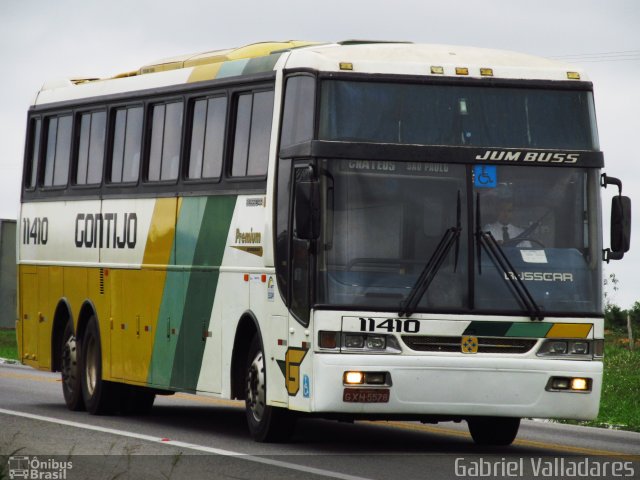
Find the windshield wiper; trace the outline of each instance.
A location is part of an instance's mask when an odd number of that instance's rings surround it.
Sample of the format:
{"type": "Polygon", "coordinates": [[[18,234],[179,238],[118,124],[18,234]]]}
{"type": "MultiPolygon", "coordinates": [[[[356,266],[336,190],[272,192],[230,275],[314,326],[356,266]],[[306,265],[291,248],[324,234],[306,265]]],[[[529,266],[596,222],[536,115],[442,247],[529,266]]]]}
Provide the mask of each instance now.
{"type": "Polygon", "coordinates": [[[457,268],[459,249],[459,239],[461,232],[461,212],[460,191],[458,191],[457,198],[457,217],[456,226],[446,230],[440,241],[405,300],[401,302],[399,316],[411,316],[432,282],[451,249],[455,245],[454,273],[457,268]]]}
{"type": "Polygon", "coordinates": [[[513,290],[527,311],[531,320],[543,320],[544,318],[541,309],[536,303],[533,297],[518,273],[509,260],[504,251],[491,232],[482,230],[481,226],[480,211],[480,197],[477,193],[476,202],[476,241],[477,249],[478,271],[481,275],[481,257],[482,247],[484,247],[495,266],[501,270],[505,276],[506,280],[511,282],[513,290]]]}

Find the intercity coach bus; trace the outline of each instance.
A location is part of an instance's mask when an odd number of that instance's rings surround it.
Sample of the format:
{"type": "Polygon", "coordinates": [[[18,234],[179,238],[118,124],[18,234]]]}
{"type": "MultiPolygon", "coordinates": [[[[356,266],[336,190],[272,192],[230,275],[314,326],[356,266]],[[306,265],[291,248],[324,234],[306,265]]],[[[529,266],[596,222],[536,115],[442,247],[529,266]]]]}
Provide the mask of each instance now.
{"type": "Polygon", "coordinates": [[[580,69],[532,56],[484,49],[388,42],[349,41],[332,44],[301,42],[264,43],[164,60],[109,78],[79,78],[45,84],[29,109],[19,225],[19,303],[17,325],[20,358],[25,365],[60,372],[66,407],[92,413],[143,413],[152,407],[155,396],[179,391],[245,401],[249,431],[258,442],[288,439],[301,414],[337,419],[402,419],[426,422],[465,421],[476,444],[510,445],[523,417],[590,419],[597,415],[602,383],[603,338],[602,262],[622,258],[629,247],[630,205],[619,180],[602,174],[603,154],[599,149],[591,84],[580,69]],[[614,184],[610,248],[602,240],[601,187],[614,184]]]}

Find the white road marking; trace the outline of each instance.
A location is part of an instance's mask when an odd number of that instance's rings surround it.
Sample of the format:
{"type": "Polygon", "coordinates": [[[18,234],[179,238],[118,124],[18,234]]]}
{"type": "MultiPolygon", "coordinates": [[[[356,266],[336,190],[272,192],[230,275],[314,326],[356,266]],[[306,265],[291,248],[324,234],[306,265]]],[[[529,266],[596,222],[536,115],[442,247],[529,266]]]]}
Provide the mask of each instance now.
{"type": "Polygon", "coordinates": [[[198,451],[217,455],[233,457],[248,461],[327,477],[344,480],[371,480],[367,478],[305,466],[287,462],[249,455],[244,453],[199,445],[175,440],[166,440],[160,437],[142,434],[116,429],[85,424],[81,423],[17,411],[9,410],[0,408],[0,414],[4,414],[83,429],[127,437],[165,445],[198,451]]]}

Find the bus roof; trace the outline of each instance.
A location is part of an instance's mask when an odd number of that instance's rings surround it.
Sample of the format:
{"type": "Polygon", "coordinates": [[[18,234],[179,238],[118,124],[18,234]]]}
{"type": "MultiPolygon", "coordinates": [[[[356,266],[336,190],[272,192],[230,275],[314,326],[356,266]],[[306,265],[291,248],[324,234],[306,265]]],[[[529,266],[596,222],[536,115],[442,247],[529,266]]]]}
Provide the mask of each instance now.
{"type": "Polygon", "coordinates": [[[507,51],[470,47],[402,42],[367,41],[350,40],[336,43],[322,43],[303,41],[265,42],[248,45],[238,48],[190,54],[161,60],[144,65],[137,70],[126,72],[107,78],[75,78],[48,82],[43,85],[34,103],[38,105],[49,103],[160,87],[271,71],[281,69],[295,69],[302,68],[330,72],[346,71],[369,74],[394,74],[419,76],[489,78],[568,81],[587,80],[583,71],[574,66],[540,57],[507,51]]]}

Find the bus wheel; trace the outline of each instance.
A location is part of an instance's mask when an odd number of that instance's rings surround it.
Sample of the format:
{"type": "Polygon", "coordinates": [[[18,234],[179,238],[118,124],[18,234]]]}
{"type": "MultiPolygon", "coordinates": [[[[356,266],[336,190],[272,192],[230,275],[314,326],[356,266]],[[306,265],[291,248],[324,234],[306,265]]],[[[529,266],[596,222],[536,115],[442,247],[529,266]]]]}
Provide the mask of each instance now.
{"type": "Polygon", "coordinates": [[[80,368],[83,399],[88,412],[95,415],[108,414],[113,413],[119,405],[118,398],[119,385],[102,380],[102,360],[100,336],[98,324],[96,318],[92,316],[89,321],[82,340],[80,368]]]}
{"type": "Polygon", "coordinates": [[[520,422],[520,418],[494,417],[475,417],[467,419],[467,421],[470,433],[474,441],[477,445],[494,446],[503,446],[510,445],[515,439],[519,430],[520,422]]]}
{"type": "Polygon", "coordinates": [[[79,355],[76,338],[73,334],[73,322],[70,320],[66,323],[62,338],[61,355],[61,379],[63,394],[67,408],[72,411],[77,411],[84,410],[84,405],[78,363],[79,359],[79,355]]]}
{"type": "Polygon", "coordinates": [[[295,428],[296,418],[292,411],[266,405],[266,372],[263,351],[258,336],[255,336],[249,350],[246,371],[246,392],[245,401],[247,422],[252,437],[259,442],[275,442],[289,440],[295,428]]]}
{"type": "Polygon", "coordinates": [[[142,387],[128,386],[122,385],[123,389],[120,409],[122,414],[129,415],[143,415],[148,414],[151,410],[156,396],[153,390],[142,387]]]}

